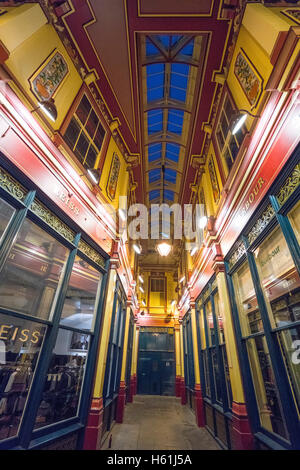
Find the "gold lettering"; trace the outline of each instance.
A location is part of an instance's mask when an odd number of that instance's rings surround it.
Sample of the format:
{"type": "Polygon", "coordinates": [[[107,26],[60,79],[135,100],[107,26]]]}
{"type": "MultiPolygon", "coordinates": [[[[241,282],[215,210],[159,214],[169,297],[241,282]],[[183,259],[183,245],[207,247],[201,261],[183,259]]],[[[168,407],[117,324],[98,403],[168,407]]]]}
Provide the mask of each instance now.
{"type": "Polygon", "coordinates": [[[32,334],[31,342],[34,344],[36,344],[37,343],[39,339],[40,333],[39,331],[34,331],[32,334]],[[34,340],[32,339],[33,337],[34,339],[34,340]]]}
{"type": "Polygon", "coordinates": [[[1,336],[4,334],[8,335],[7,334],[10,328],[10,326],[6,325],[1,325],[0,330],[0,339],[2,340],[6,340],[8,339],[6,335],[6,337],[1,336]]]}
{"type": "Polygon", "coordinates": [[[17,334],[19,328],[17,326],[14,331],[13,335],[11,339],[12,340],[14,341],[16,337],[16,333],[17,334]]]}
{"type": "Polygon", "coordinates": [[[19,340],[23,342],[26,342],[28,339],[29,330],[27,329],[25,329],[21,331],[21,335],[25,336],[24,337],[24,339],[20,337],[19,340]]]}

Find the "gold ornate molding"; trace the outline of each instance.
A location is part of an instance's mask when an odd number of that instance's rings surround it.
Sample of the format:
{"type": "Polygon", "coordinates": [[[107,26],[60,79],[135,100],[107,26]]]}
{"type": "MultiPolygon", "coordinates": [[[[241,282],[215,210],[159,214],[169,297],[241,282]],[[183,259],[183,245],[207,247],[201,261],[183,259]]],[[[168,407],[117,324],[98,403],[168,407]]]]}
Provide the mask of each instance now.
{"type": "Polygon", "coordinates": [[[100,254],[84,241],[80,240],[79,242],[78,249],[83,253],[95,263],[100,266],[104,268],[105,266],[105,260],[100,254]]]}
{"type": "Polygon", "coordinates": [[[10,175],[4,170],[0,167],[0,187],[6,191],[15,198],[23,202],[28,192],[23,186],[19,183],[10,175]]]}
{"type": "Polygon", "coordinates": [[[300,163],[295,166],[295,167],[290,175],[286,180],[284,184],[281,188],[279,192],[276,196],[278,202],[280,206],[283,206],[284,204],[298,187],[299,187],[300,183],[300,163]]]}
{"type": "Polygon", "coordinates": [[[72,243],[74,242],[75,234],[69,227],[65,224],[54,214],[48,209],[39,201],[36,198],[31,205],[30,210],[48,225],[63,237],[72,243]]]}

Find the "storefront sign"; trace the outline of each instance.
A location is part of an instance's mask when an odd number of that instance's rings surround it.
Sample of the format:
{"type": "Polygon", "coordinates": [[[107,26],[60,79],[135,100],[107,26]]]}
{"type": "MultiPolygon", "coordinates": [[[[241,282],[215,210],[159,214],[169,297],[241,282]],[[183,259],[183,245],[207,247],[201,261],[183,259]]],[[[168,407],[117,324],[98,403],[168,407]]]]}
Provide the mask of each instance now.
{"type": "Polygon", "coordinates": [[[253,188],[251,188],[251,192],[249,194],[246,198],[246,200],[243,205],[241,213],[241,216],[244,217],[249,209],[256,202],[257,196],[258,196],[260,192],[262,187],[264,186],[266,182],[263,177],[260,177],[257,182],[253,188]]]}
{"type": "Polygon", "coordinates": [[[2,324],[0,327],[0,340],[5,341],[19,341],[23,343],[29,341],[33,344],[37,344],[41,337],[41,332],[37,330],[30,331],[29,329],[22,329],[18,326],[15,326],[2,324]]]}
{"type": "Polygon", "coordinates": [[[72,195],[68,195],[68,194],[59,189],[57,189],[56,192],[57,197],[76,215],[79,215],[80,211],[79,207],[74,204],[75,203],[71,201],[72,195]]]}

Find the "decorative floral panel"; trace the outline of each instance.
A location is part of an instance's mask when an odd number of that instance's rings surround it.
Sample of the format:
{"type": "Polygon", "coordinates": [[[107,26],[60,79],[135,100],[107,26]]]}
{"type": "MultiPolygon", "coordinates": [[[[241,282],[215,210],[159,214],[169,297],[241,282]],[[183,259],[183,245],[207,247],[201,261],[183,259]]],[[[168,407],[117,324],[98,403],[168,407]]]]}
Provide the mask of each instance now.
{"type": "Polygon", "coordinates": [[[68,67],[66,61],[60,53],[56,51],[48,58],[34,74],[29,80],[31,89],[39,101],[44,101],[48,100],[53,97],[58,88],[68,73],[68,67]]]}
{"type": "Polygon", "coordinates": [[[116,153],[114,153],[111,166],[108,182],[107,187],[107,193],[111,200],[115,198],[118,181],[119,174],[121,165],[120,159],[116,153]]]}
{"type": "Polygon", "coordinates": [[[258,72],[247,56],[244,51],[240,51],[237,56],[234,66],[234,73],[237,79],[251,106],[255,106],[258,100],[262,90],[262,83],[263,81],[258,72]]]}

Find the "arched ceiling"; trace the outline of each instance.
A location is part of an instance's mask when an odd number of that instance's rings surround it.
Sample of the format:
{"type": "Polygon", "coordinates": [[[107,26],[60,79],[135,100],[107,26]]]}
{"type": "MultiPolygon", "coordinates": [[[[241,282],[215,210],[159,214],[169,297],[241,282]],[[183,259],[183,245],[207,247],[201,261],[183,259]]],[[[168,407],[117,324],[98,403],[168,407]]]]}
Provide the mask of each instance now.
{"type": "Polygon", "coordinates": [[[118,130],[129,154],[139,156],[139,164],[132,168],[132,177],[136,185],[136,200],[149,205],[154,202],[179,203],[189,203],[192,195],[191,187],[197,179],[199,164],[205,157],[209,135],[203,129],[213,118],[220,82],[216,77],[222,75],[227,66],[232,42],[246,0],[136,0],[73,0],[66,9],[61,11],[60,20],[73,42],[87,70],[95,73],[97,91],[109,110],[111,118],[119,123],[118,130]]]}

